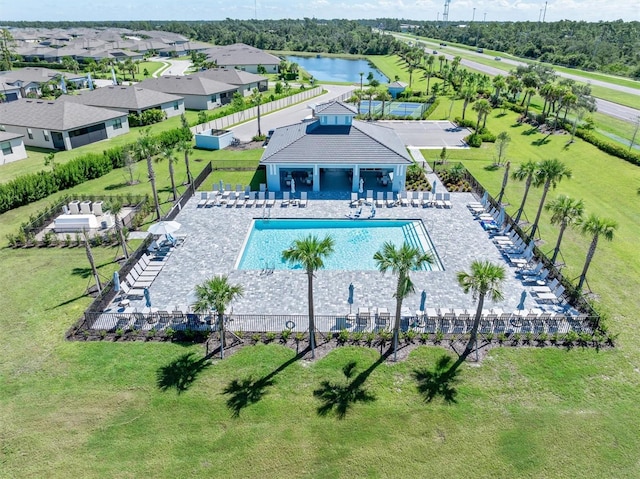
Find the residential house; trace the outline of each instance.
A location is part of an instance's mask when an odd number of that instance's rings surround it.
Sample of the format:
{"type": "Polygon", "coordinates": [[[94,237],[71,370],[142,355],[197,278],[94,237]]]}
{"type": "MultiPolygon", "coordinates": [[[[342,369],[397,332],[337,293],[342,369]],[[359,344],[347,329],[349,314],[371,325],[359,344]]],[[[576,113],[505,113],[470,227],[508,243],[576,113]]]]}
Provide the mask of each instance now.
{"type": "Polygon", "coordinates": [[[277,73],[280,65],[281,59],[262,50],[242,43],[238,43],[230,45],[222,46],[217,46],[204,51],[207,56],[209,61],[215,61],[218,67],[223,67],[232,68],[253,73],[258,73],[258,66],[264,67],[267,73],[277,73]]]}
{"type": "Polygon", "coordinates": [[[137,86],[109,86],[95,89],[91,91],[83,91],[73,95],[62,95],[56,101],[68,101],[95,107],[105,108],[130,114],[138,114],[151,109],[158,109],[164,112],[167,118],[181,115],[185,111],[183,97],[154,90],[141,88],[137,86]]]}
{"type": "Polygon", "coordinates": [[[305,188],[315,191],[335,190],[356,192],[362,189],[397,192],[404,190],[406,171],[412,160],[403,142],[393,129],[367,122],[355,120],[357,112],[352,106],[336,101],[315,106],[313,120],[275,129],[260,161],[266,168],[267,186],[270,191],[280,191],[290,186],[292,178],[298,191],[305,188]]]}
{"type": "Polygon", "coordinates": [[[231,102],[233,95],[239,89],[234,85],[225,83],[198,76],[189,75],[187,76],[163,76],[156,78],[151,78],[143,81],[137,84],[139,87],[176,95],[184,98],[184,108],[194,110],[209,110],[231,102]]]}
{"type": "Polygon", "coordinates": [[[27,157],[22,134],[0,131],[0,164],[3,164],[23,159],[27,157]]]}
{"type": "Polygon", "coordinates": [[[127,114],[122,112],[64,101],[52,101],[25,99],[20,99],[12,102],[3,104],[0,110],[0,130],[9,133],[16,133],[24,136],[24,145],[29,146],[59,150],[68,150],[101,140],[115,137],[128,132],[129,128],[127,114]]]}
{"type": "Polygon", "coordinates": [[[192,76],[198,76],[237,86],[238,91],[245,96],[250,94],[255,87],[260,91],[266,91],[268,88],[268,79],[262,76],[252,73],[231,68],[214,68],[195,72],[192,76]]]}

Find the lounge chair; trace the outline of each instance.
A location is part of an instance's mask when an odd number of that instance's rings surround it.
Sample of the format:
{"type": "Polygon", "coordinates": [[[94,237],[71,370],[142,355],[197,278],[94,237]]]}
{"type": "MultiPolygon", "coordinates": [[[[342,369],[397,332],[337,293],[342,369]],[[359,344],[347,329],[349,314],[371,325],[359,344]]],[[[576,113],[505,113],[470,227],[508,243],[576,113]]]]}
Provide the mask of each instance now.
{"type": "Polygon", "coordinates": [[[428,207],[432,205],[431,198],[431,193],[429,192],[423,192],[422,201],[421,205],[424,207],[428,207]]]}
{"type": "Polygon", "coordinates": [[[138,275],[134,275],[130,272],[125,279],[129,286],[134,289],[145,288],[150,287],[153,282],[154,277],[150,279],[146,278],[139,278],[138,275]]]}
{"type": "Polygon", "coordinates": [[[411,201],[412,206],[417,207],[422,206],[423,192],[414,192],[411,201]]]}
{"type": "Polygon", "coordinates": [[[237,195],[235,196],[240,196],[241,193],[243,193],[244,189],[243,185],[239,184],[236,184],[235,190],[237,195]]]}
{"type": "Polygon", "coordinates": [[[164,266],[163,262],[152,261],[150,256],[146,254],[144,254],[141,258],[139,262],[143,267],[146,270],[155,270],[160,271],[164,266]]]}
{"type": "Polygon", "coordinates": [[[351,198],[349,206],[353,208],[359,205],[360,201],[358,197],[358,193],[356,192],[352,192],[351,194],[351,198]]]}
{"type": "Polygon", "coordinates": [[[290,194],[288,191],[284,191],[283,194],[283,198],[281,204],[282,207],[288,207],[290,203],[290,194]]]}
{"type": "Polygon", "coordinates": [[[384,192],[380,191],[376,193],[377,194],[375,203],[377,207],[383,207],[384,205],[384,192]]]}
{"type": "Polygon", "coordinates": [[[226,207],[234,207],[236,202],[236,193],[235,191],[231,191],[226,202],[226,207]]]}
{"type": "Polygon", "coordinates": [[[387,329],[390,325],[391,319],[390,314],[387,308],[378,308],[376,317],[375,322],[377,328],[387,329]]]}
{"type": "Polygon", "coordinates": [[[396,201],[395,201],[393,192],[389,192],[391,191],[387,192],[386,205],[388,207],[393,207],[396,205],[396,201]]]}
{"type": "Polygon", "coordinates": [[[547,293],[541,293],[537,295],[537,299],[541,301],[548,301],[553,303],[558,302],[562,302],[563,297],[562,296],[564,292],[565,288],[563,285],[559,285],[553,292],[547,293]]]}
{"type": "Polygon", "coordinates": [[[275,204],[275,192],[269,192],[268,194],[268,198],[266,202],[266,206],[269,207],[273,207],[275,204]]]}
{"type": "Polygon", "coordinates": [[[262,183],[260,183],[259,187],[259,191],[262,192],[266,192],[266,184],[262,183]]]}
{"type": "Polygon", "coordinates": [[[256,199],[255,201],[256,193],[257,192],[251,191],[248,194],[248,199],[245,200],[245,206],[248,207],[252,207],[255,205],[256,199]]]}
{"type": "Polygon", "coordinates": [[[450,197],[450,192],[449,194],[448,192],[443,194],[443,206],[446,208],[450,208],[452,207],[452,203],[450,197]]]}
{"type": "Polygon", "coordinates": [[[212,185],[214,186],[212,187],[213,191],[213,195],[217,196],[221,194],[219,184],[217,183],[212,185]]]}
{"type": "Polygon", "coordinates": [[[406,191],[402,191],[402,192],[398,194],[399,200],[401,206],[405,207],[409,205],[409,202],[407,197],[407,193],[406,191]]]}
{"type": "Polygon", "coordinates": [[[256,201],[256,205],[257,207],[261,207],[265,206],[265,193],[264,191],[260,191],[259,193],[258,191],[258,198],[256,201]]]}
{"type": "Polygon", "coordinates": [[[304,191],[300,193],[299,207],[306,207],[308,202],[307,196],[307,192],[304,191]]]}
{"type": "Polygon", "coordinates": [[[435,198],[435,203],[436,207],[442,208],[445,207],[445,203],[443,197],[443,193],[436,193],[435,198]]]}
{"type": "Polygon", "coordinates": [[[121,298],[131,297],[142,298],[144,295],[144,289],[136,288],[132,288],[124,281],[120,283],[120,290],[122,294],[121,298]]]}
{"type": "Polygon", "coordinates": [[[235,207],[238,208],[238,207],[243,208],[245,205],[245,201],[244,192],[242,191],[238,192],[236,192],[236,196],[235,207]]]}
{"type": "Polygon", "coordinates": [[[138,277],[147,277],[154,278],[159,274],[159,270],[152,269],[148,270],[145,269],[140,263],[136,263],[133,268],[133,272],[134,270],[138,275],[138,277]]]}
{"type": "Polygon", "coordinates": [[[206,205],[206,207],[212,207],[218,204],[219,200],[219,198],[216,194],[212,193],[208,193],[208,199],[206,205]]]}
{"type": "Polygon", "coordinates": [[[531,288],[532,292],[537,293],[546,293],[553,292],[558,285],[559,285],[559,281],[558,278],[554,278],[548,285],[540,286],[534,286],[531,288]]]}
{"type": "Polygon", "coordinates": [[[368,328],[370,325],[370,317],[371,319],[369,308],[363,307],[359,307],[357,316],[356,321],[357,327],[368,328]]]}
{"type": "Polygon", "coordinates": [[[197,206],[198,208],[205,207],[207,203],[208,199],[208,192],[200,192],[200,199],[197,204],[197,206]]]}
{"type": "Polygon", "coordinates": [[[371,205],[374,203],[373,190],[367,190],[366,195],[365,203],[369,205],[371,205]]]}

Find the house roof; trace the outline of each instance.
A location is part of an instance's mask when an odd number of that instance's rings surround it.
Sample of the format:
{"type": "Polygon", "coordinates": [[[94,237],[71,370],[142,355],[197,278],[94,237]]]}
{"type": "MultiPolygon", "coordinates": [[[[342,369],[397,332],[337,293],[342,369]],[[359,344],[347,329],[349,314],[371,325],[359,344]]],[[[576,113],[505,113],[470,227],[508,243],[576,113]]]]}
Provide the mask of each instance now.
{"type": "Polygon", "coordinates": [[[8,71],[1,76],[2,80],[8,83],[12,83],[16,81],[20,81],[24,83],[45,83],[60,75],[62,72],[56,70],[45,68],[27,67],[25,68],[8,71]]]}
{"type": "Polygon", "coordinates": [[[170,94],[159,91],[141,88],[137,86],[108,86],[88,91],[84,91],[75,95],[61,95],[57,101],[69,101],[86,105],[107,108],[117,108],[135,110],[141,110],[156,107],[166,103],[184,100],[179,96],[170,94]]]}
{"type": "Polygon", "coordinates": [[[198,76],[238,86],[267,81],[267,78],[259,75],[231,68],[213,68],[193,73],[192,76],[198,76]]]}
{"type": "Polygon", "coordinates": [[[265,52],[257,48],[240,43],[230,45],[213,47],[204,51],[210,60],[215,61],[220,65],[279,65],[281,60],[278,57],[265,52]]]}
{"type": "Polygon", "coordinates": [[[261,164],[280,163],[328,163],[337,164],[352,163],[377,165],[388,164],[410,164],[412,161],[402,141],[395,131],[390,128],[354,120],[351,125],[320,125],[319,121],[301,123],[280,128],[275,130],[261,159],[261,164]]]}
{"type": "Polygon", "coordinates": [[[0,124],[44,129],[56,131],[63,131],[72,130],[90,125],[101,123],[110,119],[126,117],[126,113],[117,111],[78,104],[73,102],[20,99],[5,104],[0,109],[0,124]]]}
{"type": "Polygon", "coordinates": [[[352,106],[339,101],[330,101],[330,102],[319,104],[314,107],[316,115],[348,115],[352,116],[357,115],[357,109],[352,106]]]}
{"type": "Polygon", "coordinates": [[[151,78],[138,83],[139,87],[180,95],[210,95],[224,92],[237,90],[236,86],[206,78],[190,75],[185,76],[162,76],[158,78],[151,78]]]}
{"type": "Polygon", "coordinates": [[[11,132],[6,132],[0,131],[0,142],[9,141],[18,138],[24,137],[24,135],[22,134],[11,132]]]}

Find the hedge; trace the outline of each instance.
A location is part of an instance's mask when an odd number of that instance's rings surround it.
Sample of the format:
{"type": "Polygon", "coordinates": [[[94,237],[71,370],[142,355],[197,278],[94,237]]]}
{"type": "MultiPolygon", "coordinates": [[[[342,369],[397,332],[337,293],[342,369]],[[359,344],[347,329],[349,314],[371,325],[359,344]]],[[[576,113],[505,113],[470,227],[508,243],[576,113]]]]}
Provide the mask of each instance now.
{"type": "Polygon", "coordinates": [[[425,111],[422,116],[422,119],[425,120],[432,114],[439,105],[440,101],[440,97],[435,97],[437,98],[434,98],[432,103],[425,111]]]}
{"type": "Polygon", "coordinates": [[[574,135],[593,145],[602,151],[622,159],[636,165],[640,166],[640,154],[630,150],[626,147],[611,143],[603,140],[597,137],[590,131],[583,128],[577,128],[574,135]]]}
{"type": "MultiPolygon", "coordinates": [[[[123,152],[132,148],[135,144],[131,144],[124,147],[116,147],[106,150],[101,154],[90,153],[75,158],[63,164],[55,165],[54,169],[41,171],[20,176],[0,186],[0,214],[10,210],[44,198],[56,192],[76,186],[89,180],[98,178],[117,168],[124,167],[123,152]]],[[[162,132],[152,138],[164,147],[174,146],[178,141],[191,135],[190,130],[177,129],[162,132]]]]}

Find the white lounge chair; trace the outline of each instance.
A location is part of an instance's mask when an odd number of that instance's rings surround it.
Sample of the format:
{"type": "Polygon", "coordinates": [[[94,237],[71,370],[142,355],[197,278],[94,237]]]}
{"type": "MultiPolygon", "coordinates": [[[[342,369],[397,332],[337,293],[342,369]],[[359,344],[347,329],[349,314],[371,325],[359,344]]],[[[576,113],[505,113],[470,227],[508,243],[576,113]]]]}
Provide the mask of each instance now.
{"type": "Polygon", "coordinates": [[[451,198],[450,197],[450,192],[449,194],[448,192],[443,194],[443,206],[446,208],[451,208],[452,206],[451,198]]]}
{"type": "Polygon", "coordinates": [[[242,191],[238,192],[236,192],[236,196],[235,207],[244,207],[245,205],[245,203],[244,192],[242,191]]]}
{"type": "Polygon", "coordinates": [[[421,205],[424,207],[428,207],[431,206],[431,193],[427,191],[428,192],[423,192],[421,205]]]}
{"type": "Polygon", "coordinates": [[[264,191],[260,191],[259,193],[258,191],[258,198],[256,201],[256,205],[257,207],[261,207],[265,206],[265,193],[264,191]]]}
{"type": "Polygon", "coordinates": [[[140,298],[144,296],[144,289],[134,288],[129,287],[129,285],[124,281],[120,283],[120,288],[123,297],[135,297],[140,298]]]}
{"type": "Polygon", "coordinates": [[[253,191],[249,191],[248,193],[248,197],[245,201],[245,206],[248,207],[252,207],[256,204],[255,203],[256,192],[253,191]]]}
{"type": "Polygon", "coordinates": [[[227,207],[231,207],[235,206],[236,198],[236,192],[234,191],[230,191],[228,198],[226,201],[226,205],[227,207]]]}
{"type": "Polygon", "coordinates": [[[273,207],[275,204],[275,192],[269,192],[268,194],[268,198],[266,202],[266,206],[269,207],[273,207]]]}
{"type": "Polygon", "coordinates": [[[358,193],[356,192],[351,192],[351,197],[349,206],[353,208],[359,205],[360,200],[359,202],[358,193]]]}
{"type": "Polygon", "coordinates": [[[282,207],[288,207],[290,203],[290,192],[286,191],[284,191],[283,194],[283,198],[281,204],[282,207]]]}
{"type": "Polygon", "coordinates": [[[401,206],[405,207],[409,205],[409,202],[407,196],[407,191],[403,191],[398,195],[399,197],[399,199],[401,206]]]}
{"type": "Polygon", "coordinates": [[[377,194],[375,203],[377,207],[383,207],[384,205],[384,192],[380,191],[376,193],[377,194]]]}
{"type": "Polygon", "coordinates": [[[367,190],[366,194],[366,198],[365,200],[366,204],[370,205],[374,203],[373,190],[367,190]]]}
{"type": "Polygon", "coordinates": [[[198,208],[207,206],[206,205],[208,200],[208,192],[200,192],[200,199],[197,204],[197,206],[198,208]]]}
{"type": "Polygon", "coordinates": [[[218,204],[219,198],[218,196],[213,193],[208,193],[208,199],[206,205],[206,207],[212,207],[218,204]]]}
{"type": "Polygon", "coordinates": [[[393,192],[389,192],[391,191],[387,192],[387,196],[386,203],[387,207],[392,207],[396,205],[396,201],[395,201],[393,192]]]}
{"type": "Polygon", "coordinates": [[[299,207],[306,207],[308,202],[307,197],[307,192],[304,191],[300,193],[299,207]]]}

